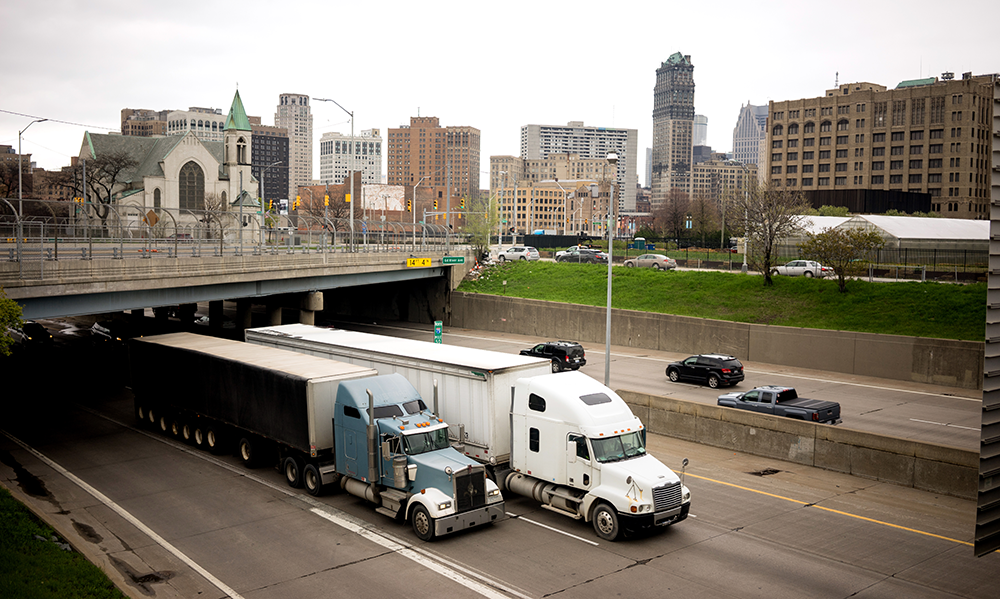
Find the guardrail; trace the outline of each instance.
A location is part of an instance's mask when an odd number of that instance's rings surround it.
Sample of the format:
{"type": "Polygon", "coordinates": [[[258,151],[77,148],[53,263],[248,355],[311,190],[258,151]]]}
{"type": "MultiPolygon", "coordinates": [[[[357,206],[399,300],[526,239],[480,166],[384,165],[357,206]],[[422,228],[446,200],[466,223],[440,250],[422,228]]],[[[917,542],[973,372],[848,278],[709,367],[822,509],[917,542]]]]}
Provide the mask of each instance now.
{"type": "Polygon", "coordinates": [[[190,258],[272,254],[359,252],[406,252],[466,249],[466,240],[440,225],[326,217],[305,212],[292,214],[260,213],[253,210],[198,210],[154,209],[133,205],[82,206],[74,203],[24,200],[23,205],[30,206],[30,214],[21,214],[9,200],[0,199],[0,262],[18,263],[16,275],[5,269],[0,274],[0,283],[14,275],[19,279],[45,279],[45,263],[65,260],[190,258]]]}

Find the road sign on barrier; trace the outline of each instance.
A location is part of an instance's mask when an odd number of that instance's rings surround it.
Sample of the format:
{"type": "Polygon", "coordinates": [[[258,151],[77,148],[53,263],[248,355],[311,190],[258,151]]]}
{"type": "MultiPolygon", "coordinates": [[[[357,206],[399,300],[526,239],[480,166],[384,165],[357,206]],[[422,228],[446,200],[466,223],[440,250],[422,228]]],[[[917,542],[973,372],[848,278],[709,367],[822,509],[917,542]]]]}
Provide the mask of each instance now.
{"type": "Polygon", "coordinates": [[[465,260],[464,256],[444,256],[442,261],[444,265],[453,264],[464,264],[465,260]]]}
{"type": "Polygon", "coordinates": [[[406,264],[407,267],[428,267],[432,266],[432,260],[429,258],[408,258],[406,264]]]}

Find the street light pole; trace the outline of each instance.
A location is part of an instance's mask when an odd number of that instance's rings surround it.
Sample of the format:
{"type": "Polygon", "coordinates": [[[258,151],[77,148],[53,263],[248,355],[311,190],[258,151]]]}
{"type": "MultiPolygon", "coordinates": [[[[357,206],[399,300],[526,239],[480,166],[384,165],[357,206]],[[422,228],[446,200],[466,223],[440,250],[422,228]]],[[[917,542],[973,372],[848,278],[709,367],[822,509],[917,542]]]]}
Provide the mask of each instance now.
{"type": "MultiPolygon", "coordinates": [[[[610,366],[611,344],[611,312],[612,290],[612,255],[613,243],[612,224],[614,217],[615,210],[614,193],[614,181],[610,179],[609,184],[610,185],[607,227],[608,229],[608,253],[607,291],[606,326],[605,371],[604,385],[610,388],[610,366]]],[[[612,152],[607,154],[607,161],[613,166],[617,165],[618,158],[617,154],[612,152]]]]}
{"type": "Polygon", "coordinates": [[[34,123],[47,121],[49,119],[37,119],[30,122],[24,129],[19,131],[18,138],[18,208],[19,216],[23,218],[22,191],[22,176],[21,137],[24,132],[34,123]]]}
{"type": "Polygon", "coordinates": [[[747,257],[749,249],[749,234],[748,211],[748,189],[749,169],[742,163],[740,163],[741,168],[744,170],[745,174],[743,181],[745,200],[744,206],[745,208],[744,231],[743,261],[741,269],[741,274],[747,274],[748,270],[747,257]]]}
{"type": "Polygon", "coordinates": [[[346,109],[334,100],[322,98],[313,98],[318,101],[332,102],[342,110],[349,115],[351,123],[351,133],[350,135],[351,141],[349,165],[350,171],[350,192],[351,200],[349,208],[350,236],[349,248],[351,252],[355,252],[354,245],[354,208],[355,198],[353,197],[354,187],[354,160],[356,149],[354,135],[354,126],[355,120],[353,112],[346,109]]]}

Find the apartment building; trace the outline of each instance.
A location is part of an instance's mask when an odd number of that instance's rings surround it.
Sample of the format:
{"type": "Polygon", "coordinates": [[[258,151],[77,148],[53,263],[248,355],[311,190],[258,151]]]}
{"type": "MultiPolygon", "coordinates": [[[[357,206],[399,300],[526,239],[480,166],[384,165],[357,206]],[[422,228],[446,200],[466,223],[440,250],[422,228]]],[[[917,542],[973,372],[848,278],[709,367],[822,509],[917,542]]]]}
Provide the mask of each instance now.
{"type": "Polygon", "coordinates": [[[167,111],[165,134],[169,136],[179,136],[191,131],[202,141],[214,141],[223,142],[225,137],[224,130],[226,123],[226,114],[219,108],[190,107],[187,111],[167,111]]]}
{"type": "Polygon", "coordinates": [[[591,235],[606,233],[606,223],[610,202],[611,188],[615,185],[615,196],[619,193],[616,185],[609,180],[601,182],[594,180],[550,180],[542,181],[522,180],[513,187],[505,187],[498,191],[499,204],[504,230],[528,235],[536,229],[555,230],[558,234],[575,235],[583,233],[591,235]]]}
{"type": "Polygon", "coordinates": [[[606,160],[609,153],[616,153],[618,157],[617,170],[612,172],[619,187],[624,190],[622,197],[618,198],[619,211],[633,211],[635,207],[635,190],[637,182],[637,167],[638,153],[637,144],[638,134],[636,129],[629,129],[585,126],[582,121],[571,121],[565,126],[543,125],[525,125],[521,127],[520,154],[525,161],[540,161],[554,155],[563,155],[574,154],[582,160],[606,160]]]}
{"type": "Polygon", "coordinates": [[[260,184],[259,192],[264,200],[287,199],[288,185],[289,143],[288,132],[285,128],[262,125],[260,117],[248,117],[251,127],[251,168],[253,176],[260,184]]]}
{"type": "Polygon", "coordinates": [[[127,108],[121,110],[121,135],[148,137],[166,134],[167,116],[170,111],[157,111],[146,109],[131,109],[127,108]]]}
{"type": "Polygon", "coordinates": [[[652,192],[651,204],[654,210],[666,200],[670,190],[677,189],[691,194],[691,171],[693,159],[694,95],[695,87],[691,57],[677,52],[669,57],[656,72],[656,82],[654,88],[652,166],[651,188],[652,192]]]}
{"type": "Polygon", "coordinates": [[[379,129],[368,129],[354,136],[354,154],[352,162],[351,150],[352,142],[351,136],[335,132],[324,133],[320,140],[320,182],[324,184],[339,184],[350,174],[351,170],[362,173],[363,184],[368,185],[382,184],[382,140],[379,129]]]}
{"type": "Polygon", "coordinates": [[[712,200],[721,208],[731,193],[739,193],[750,186],[757,184],[758,177],[756,164],[745,165],[737,161],[719,160],[709,160],[694,165],[692,172],[692,198],[703,198],[712,200]]]}
{"type": "Polygon", "coordinates": [[[387,183],[391,185],[420,186],[420,197],[425,197],[423,189],[430,189],[434,199],[439,201],[439,212],[449,207],[455,211],[463,198],[479,198],[480,130],[469,126],[455,126],[441,127],[438,117],[410,117],[410,124],[388,129],[387,183]]]}
{"type": "Polygon", "coordinates": [[[765,155],[761,157],[762,170],[771,184],[799,189],[816,205],[847,205],[854,212],[883,212],[891,207],[906,211],[933,211],[952,218],[988,219],[993,83],[997,75],[977,76],[967,73],[957,80],[948,72],[941,77],[904,81],[893,89],[867,82],[844,84],[820,97],[771,103],[765,155]]]}

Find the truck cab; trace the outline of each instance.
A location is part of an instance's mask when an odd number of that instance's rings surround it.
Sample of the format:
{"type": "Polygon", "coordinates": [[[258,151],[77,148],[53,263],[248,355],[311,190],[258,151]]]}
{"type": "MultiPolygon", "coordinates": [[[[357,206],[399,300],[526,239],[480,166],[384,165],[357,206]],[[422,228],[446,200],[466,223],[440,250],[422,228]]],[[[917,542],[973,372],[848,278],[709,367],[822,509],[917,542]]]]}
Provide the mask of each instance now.
{"type": "Polygon", "coordinates": [[[455,450],[449,443],[447,423],[429,411],[423,400],[410,383],[400,373],[341,383],[338,389],[333,420],[337,472],[342,487],[350,493],[378,504],[378,511],[395,518],[410,521],[417,536],[423,540],[494,522],[504,514],[504,504],[498,486],[487,477],[485,467],[455,450]]]}
{"type": "Polygon", "coordinates": [[[597,536],[614,541],[622,530],[637,530],[676,523],[686,518],[690,505],[690,493],[674,472],[645,451],[646,430],[624,401],[611,390],[586,375],[573,372],[519,379],[515,386],[511,414],[512,430],[511,473],[504,479],[508,489],[540,500],[545,508],[593,523],[597,536]]]}

